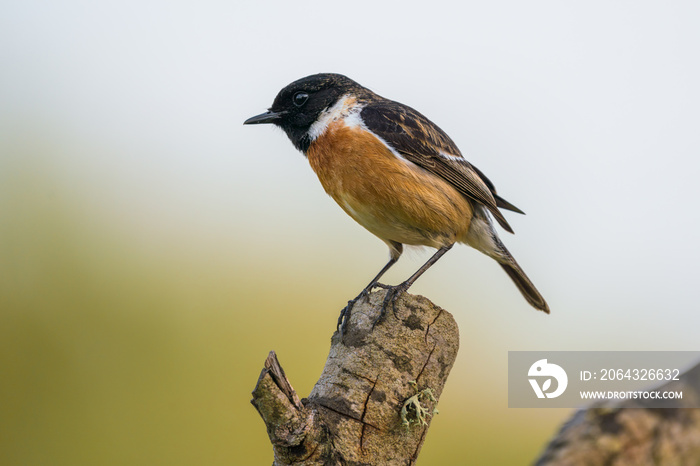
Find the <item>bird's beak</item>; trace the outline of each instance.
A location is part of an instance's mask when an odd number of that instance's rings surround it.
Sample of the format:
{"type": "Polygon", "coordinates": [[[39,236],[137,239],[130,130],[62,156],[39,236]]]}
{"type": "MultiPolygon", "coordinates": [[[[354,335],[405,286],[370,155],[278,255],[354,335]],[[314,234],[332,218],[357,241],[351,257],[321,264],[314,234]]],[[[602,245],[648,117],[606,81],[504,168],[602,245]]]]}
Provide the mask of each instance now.
{"type": "Polygon", "coordinates": [[[281,119],[285,112],[276,112],[268,111],[266,112],[252,117],[248,119],[243,123],[244,125],[255,124],[260,124],[275,123],[281,119]]]}

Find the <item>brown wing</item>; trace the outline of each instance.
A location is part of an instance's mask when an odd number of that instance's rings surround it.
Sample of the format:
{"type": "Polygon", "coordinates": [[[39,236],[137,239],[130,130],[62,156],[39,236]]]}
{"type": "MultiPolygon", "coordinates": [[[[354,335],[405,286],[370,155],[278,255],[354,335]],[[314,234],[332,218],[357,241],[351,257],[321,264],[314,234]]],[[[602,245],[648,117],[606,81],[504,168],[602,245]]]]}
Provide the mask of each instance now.
{"type": "Polygon", "coordinates": [[[507,231],[514,232],[498,208],[499,207],[521,213],[522,211],[497,195],[494,185],[475,167],[465,160],[456,145],[440,128],[414,109],[396,102],[385,99],[369,103],[361,110],[361,118],[368,129],[381,138],[403,157],[447,181],[465,196],[483,205],[491,212],[498,222],[507,231]]]}

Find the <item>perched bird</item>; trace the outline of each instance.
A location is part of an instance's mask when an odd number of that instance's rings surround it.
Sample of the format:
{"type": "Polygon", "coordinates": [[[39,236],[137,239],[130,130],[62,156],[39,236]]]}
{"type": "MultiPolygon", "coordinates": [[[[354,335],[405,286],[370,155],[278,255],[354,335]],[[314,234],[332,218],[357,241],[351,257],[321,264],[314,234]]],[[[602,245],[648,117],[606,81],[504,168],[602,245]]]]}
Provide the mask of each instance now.
{"type": "Polygon", "coordinates": [[[342,310],[338,323],[341,332],[348,321],[353,305],[376,287],[388,288],[378,322],[387,308],[430,267],[457,242],[467,244],[497,261],[513,281],[527,301],[535,308],[549,313],[548,305],[498,237],[490,216],[507,232],[514,232],[499,209],[524,213],[498,195],[492,182],[478,169],[466,160],[450,137],[437,126],[413,108],[380,96],[343,75],[324,73],[301,78],[281,89],[268,112],[247,119],[244,124],[271,123],[283,129],[297,149],[304,153],[325,190],[349,216],[386,243],[390,250],[390,259],[363,291],[342,310]],[[378,280],[401,256],[404,244],[437,247],[437,252],[407,280],[396,286],[380,285],[378,280]]]}

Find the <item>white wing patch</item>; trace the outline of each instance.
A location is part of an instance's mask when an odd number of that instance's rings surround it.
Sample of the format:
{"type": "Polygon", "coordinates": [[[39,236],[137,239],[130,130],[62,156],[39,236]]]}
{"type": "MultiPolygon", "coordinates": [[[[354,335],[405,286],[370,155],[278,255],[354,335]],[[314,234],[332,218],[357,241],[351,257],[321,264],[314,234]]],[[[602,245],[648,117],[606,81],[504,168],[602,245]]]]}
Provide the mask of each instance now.
{"type": "Polygon", "coordinates": [[[439,155],[449,160],[454,160],[460,162],[465,162],[466,160],[461,156],[457,156],[441,151],[440,150],[439,155]]]}

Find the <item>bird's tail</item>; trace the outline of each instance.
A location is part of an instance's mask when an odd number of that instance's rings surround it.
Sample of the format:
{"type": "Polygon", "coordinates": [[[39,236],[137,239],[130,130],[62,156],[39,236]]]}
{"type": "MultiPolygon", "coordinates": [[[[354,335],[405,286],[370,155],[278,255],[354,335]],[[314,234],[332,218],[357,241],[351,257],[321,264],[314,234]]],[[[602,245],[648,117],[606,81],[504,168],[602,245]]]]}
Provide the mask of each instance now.
{"type": "Polygon", "coordinates": [[[466,243],[497,261],[513,281],[527,301],[535,308],[549,314],[549,307],[544,299],[499,238],[484,208],[476,204],[475,210],[468,233],[464,239],[466,243]]]}
{"type": "Polygon", "coordinates": [[[509,276],[518,288],[526,300],[535,308],[549,314],[550,312],[549,308],[545,300],[521,268],[509,253],[507,255],[510,260],[499,262],[501,266],[509,276]]]}

